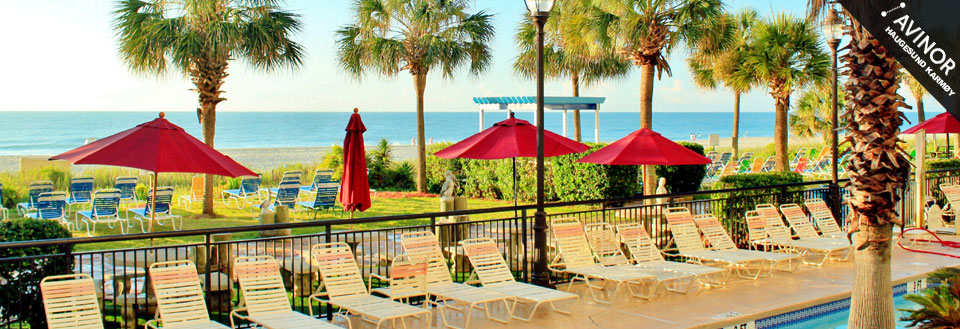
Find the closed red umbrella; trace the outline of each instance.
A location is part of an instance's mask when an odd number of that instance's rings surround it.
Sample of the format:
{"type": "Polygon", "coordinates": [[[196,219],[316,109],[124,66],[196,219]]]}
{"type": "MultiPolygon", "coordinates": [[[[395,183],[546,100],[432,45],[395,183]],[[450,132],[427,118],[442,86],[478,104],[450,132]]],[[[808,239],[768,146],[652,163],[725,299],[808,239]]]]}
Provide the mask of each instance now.
{"type": "MultiPolygon", "coordinates": [[[[527,121],[515,118],[511,111],[509,119],[497,123],[485,130],[433,154],[444,159],[460,158],[493,160],[513,158],[514,197],[515,207],[517,203],[516,176],[516,157],[537,157],[537,128],[527,121]]],[[[583,152],[589,149],[588,146],[544,129],[544,157],[551,157],[583,152]]]]}
{"type": "Polygon", "coordinates": [[[343,151],[343,171],[341,181],[341,189],[339,197],[340,202],[346,211],[351,211],[351,217],[354,210],[364,211],[371,206],[369,185],[363,137],[363,133],[366,129],[356,108],[350,118],[346,128],[346,136],[344,140],[343,151]]]}
{"type": "MultiPolygon", "coordinates": [[[[154,187],[156,187],[157,173],[164,172],[198,173],[234,177],[257,174],[241,165],[229,157],[208,146],[186,132],[180,127],[169,122],[161,111],[159,118],[50,158],[52,160],[65,160],[75,164],[91,164],[130,167],[154,172],[154,187]]],[[[152,232],[152,216],[150,226],[152,232]]]]}
{"type": "Polygon", "coordinates": [[[701,165],[710,164],[711,160],[679,144],[674,142],[647,128],[643,128],[632,133],[621,139],[582,158],[577,162],[594,163],[608,165],[701,165]]]}

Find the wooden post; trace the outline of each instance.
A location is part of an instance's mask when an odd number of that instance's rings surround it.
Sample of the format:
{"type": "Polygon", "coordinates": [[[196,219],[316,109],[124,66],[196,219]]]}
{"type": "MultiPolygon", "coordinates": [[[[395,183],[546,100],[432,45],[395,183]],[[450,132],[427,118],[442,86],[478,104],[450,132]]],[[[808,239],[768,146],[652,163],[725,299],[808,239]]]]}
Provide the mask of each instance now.
{"type": "Polygon", "coordinates": [[[568,127],[567,114],[567,110],[565,109],[563,110],[563,114],[562,125],[563,123],[562,135],[563,137],[567,137],[568,135],[568,127]]]}
{"type": "Polygon", "coordinates": [[[595,142],[598,143],[600,142],[599,137],[599,106],[598,104],[595,110],[595,142]]]}
{"type": "MultiPolygon", "coordinates": [[[[217,264],[221,273],[225,273],[228,277],[233,278],[232,268],[233,256],[229,244],[219,244],[216,246],[217,254],[217,264]]],[[[221,234],[212,234],[210,239],[214,242],[223,242],[232,240],[232,233],[223,233],[221,234]]]]}
{"type": "Polygon", "coordinates": [[[915,149],[916,147],[915,164],[916,168],[914,196],[915,206],[915,213],[916,225],[921,228],[924,227],[925,221],[925,215],[924,206],[926,194],[927,194],[925,184],[925,168],[924,163],[926,151],[926,139],[925,129],[920,129],[915,135],[915,149]]]}

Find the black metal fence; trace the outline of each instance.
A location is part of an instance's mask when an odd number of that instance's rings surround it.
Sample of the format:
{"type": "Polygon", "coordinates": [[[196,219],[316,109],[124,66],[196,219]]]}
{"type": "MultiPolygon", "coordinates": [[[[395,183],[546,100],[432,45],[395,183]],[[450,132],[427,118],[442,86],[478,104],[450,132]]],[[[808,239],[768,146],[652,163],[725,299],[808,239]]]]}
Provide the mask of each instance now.
{"type": "MultiPolygon", "coordinates": [[[[536,253],[533,249],[533,206],[526,206],[340,220],[331,220],[114,236],[0,243],[0,248],[44,248],[60,251],[25,257],[0,259],[0,269],[23,277],[71,273],[85,273],[93,277],[108,327],[139,328],[155,314],[154,293],[147,283],[147,269],[152,263],[170,260],[190,260],[196,264],[204,285],[211,319],[229,324],[229,312],[238,305],[237,287],[232,275],[232,261],[239,257],[270,254],[280,260],[285,282],[291,295],[291,304],[296,311],[307,313],[310,308],[328,315],[333,311],[326,305],[311,304],[307,297],[320,287],[315,269],[311,264],[310,247],[316,243],[343,242],[353,247],[362,273],[366,278],[372,273],[387,275],[393,258],[402,253],[400,238],[406,232],[431,231],[437,234],[444,254],[452,265],[454,280],[465,281],[471,273],[470,265],[457,243],[463,239],[489,236],[496,241],[518,280],[529,281],[536,253]],[[203,242],[110,250],[72,252],[75,246],[94,243],[123,242],[151,245],[154,239],[194,237],[201,236],[203,242]],[[306,227],[322,229],[321,233],[233,240],[232,234],[244,232],[265,232],[306,227]],[[386,227],[360,230],[345,229],[350,225],[378,223],[386,227]],[[498,214],[494,219],[457,221],[480,215],[498,214]],[[40,273],[38,268],[53,268],[55,273],[40,273]]],[[[713,213],[720,219],[737,242],[746,245],[744,212],[762,203],[784,204],[817,197],[834,204],[828,180],[757,188],[720,190],[644,197],[547,204],[548,218],[575,217],[585,224],[601,222],[612,223],[641,222],[662,248],[671,248],[666,222],[659,216],[668,207],[683,206],[695,213],[713,213]],[[584,210],[569,211],[572,205],[584,210]]],[[[28,326],[24,320],[31,314],[28,303],[21,303],[18,309],[0,309],[0,328],[24,328],[28,326]]],[[[960,171],[929,172],[927,194],[936,194],[934,187],[944,182],[958,182],[960,171]]],[[[0,282],[0,286],[14,284],[24,284],[11,291],[14,295],[0,297],[23,301],[38,295],[38,287],[16,282],[0,282]]],[[[912,222],[912,202],[902,202],[899,209],[905,221],[912,222]]],[[[899,192],[904,198],[912,194],[909,187],[899,192]]],[[[839,220],[846,221],[846,207],[841,207],[843,215],[839,220]]],[[[844,197],[848,192],[841,188],[837,193],[844,197]]],[[[554,258],[554,251],[549,249],[548,256],[554,258]]],[[[566,278],[552,277],[558,282],[566,278]]]]}

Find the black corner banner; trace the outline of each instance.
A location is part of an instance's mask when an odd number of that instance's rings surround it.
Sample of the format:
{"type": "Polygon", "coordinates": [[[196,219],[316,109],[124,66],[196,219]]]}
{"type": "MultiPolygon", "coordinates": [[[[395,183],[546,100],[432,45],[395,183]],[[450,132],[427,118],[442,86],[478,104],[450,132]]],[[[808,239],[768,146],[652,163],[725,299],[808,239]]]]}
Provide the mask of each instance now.
{"type": "Polygon", "coordinates": [[[960,0],[839,0],[843,7],[879,41],[927,90],[947,111],[960,121],[960,60],[960,7],[960,0]]]}

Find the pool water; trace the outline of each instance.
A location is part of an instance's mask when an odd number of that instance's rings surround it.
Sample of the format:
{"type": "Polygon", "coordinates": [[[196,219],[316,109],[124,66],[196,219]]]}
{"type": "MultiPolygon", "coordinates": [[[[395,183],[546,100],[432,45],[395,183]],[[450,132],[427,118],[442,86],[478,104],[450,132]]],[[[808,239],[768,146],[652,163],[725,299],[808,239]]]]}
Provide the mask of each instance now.
{"type": "MultiPolygon", "coordinates": [[[[809,319],[804,321],[780,328],[785,329],[830,329],[847,328],[849,313],[849,308],[840,310],[824,316],[809,319]]],[[[903,309],[916,309],[918,305],[904,299],[904,295],[894,297],[894,307],[897,311],[896,317],[898,320],[903,317],[907,316],[907,312],[898,310],[903,309]]],[[[909,322],[898,321],[897,329],[905,329],[909,322]]]]}

